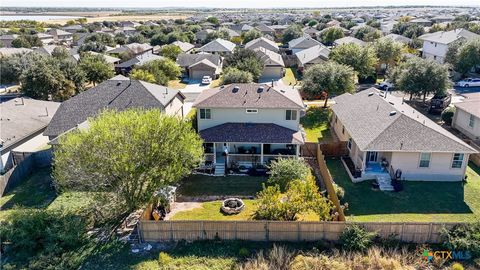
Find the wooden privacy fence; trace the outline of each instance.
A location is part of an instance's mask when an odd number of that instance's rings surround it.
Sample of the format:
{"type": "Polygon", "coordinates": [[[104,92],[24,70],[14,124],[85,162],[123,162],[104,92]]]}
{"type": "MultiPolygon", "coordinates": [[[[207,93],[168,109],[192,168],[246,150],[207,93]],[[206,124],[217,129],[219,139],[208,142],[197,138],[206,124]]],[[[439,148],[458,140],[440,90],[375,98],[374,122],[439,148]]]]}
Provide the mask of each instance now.
{"type": "MultiPolygon", "coordinates": [[[[166,221],[140,220],[139,225],[140,241],[152,242],[163,241],[176,241],[185,240],[189,241],[200,240],[213,240],[217,239],[228,240],[267,241],[290,241],[294,242],[309,241],[307,242],[324,240],[331,241],[337,241],[346,226],[354,223],[336,222],[312,222],[278,221],[166,221]]],[[[437,243],[441,242],[440,231],[442,227],[451,228],[455,223],[374,223],[366,222],[364,223],[355,223],[369,231],[375,232],[381,237],[385,238],[393,235],[399,240],[404,242],[421,243],[437,243]]]]}
{"type": "Polygon", "coordinates": [[[322,152],[322,154],[326,157],[339,157],[348,155],[347,142],[343,141],[338,141],[336,142],[320,143],[320,148],[322,152]]]}

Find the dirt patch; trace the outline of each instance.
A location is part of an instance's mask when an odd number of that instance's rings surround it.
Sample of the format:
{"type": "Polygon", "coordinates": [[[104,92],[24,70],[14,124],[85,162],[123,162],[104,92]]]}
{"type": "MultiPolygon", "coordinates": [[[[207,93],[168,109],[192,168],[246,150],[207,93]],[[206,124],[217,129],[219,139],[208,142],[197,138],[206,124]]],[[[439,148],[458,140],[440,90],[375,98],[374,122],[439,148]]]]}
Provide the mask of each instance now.
{"type": "Polygon", "coordinates": [[[198,202],[176,202],[171,205],[171,211],[165,216],[165,220],[168,220],[177,213],[182,211],[186,211],[194,209],[199,208],[201,207],[202,203],[198,202]]]}

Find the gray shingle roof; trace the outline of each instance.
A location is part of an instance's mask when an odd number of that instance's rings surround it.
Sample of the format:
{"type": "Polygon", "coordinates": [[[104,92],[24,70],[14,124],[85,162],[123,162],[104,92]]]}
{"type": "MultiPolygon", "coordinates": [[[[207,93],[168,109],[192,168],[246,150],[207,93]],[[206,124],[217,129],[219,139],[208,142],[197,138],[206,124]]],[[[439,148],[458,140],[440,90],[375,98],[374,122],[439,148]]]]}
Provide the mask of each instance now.
{"type": "Polygon", "coordinates": [[[89,117],[93,117],[104,109],[109,109],[124,110],[130,108],[157,108],[163,110],[179,92],[177,90],[158,85],[136,80],[130,80],[118,76],[101,83],[95,87],[79,94],[62,103],[44,133],[47,136],[57,136],[75,127],[79,124],[85,122],[89,117]]]}
{"type": "Polygon", "coordinates": [[[475,153],[475,150],[458,138],[438,125],[422,114],[415,110],[404,102],[401,98],[388,94],[386,98],[380,96],[381,92],[374,88],[371,88],[354,95],[348,94],[344,94],[334,99],[336,103],[332,107],[333,111],[358,146],[363,151],[391,151],[414,152],[438,152],[461,153],[475,153]],[[395,115],[390,113],[395,111],[395,115]]]}
{"type": "Polygon", "coordinates": [[[293,130],[270,123],[225,123],[209,128],[205,129],[199,132],[201,137],[207,142],[240,142],[247,143],[245,142],[254,143],[276,143],[299,144],[304,144],[304,139],[300,131],[293,130]]]}
{"type": "Polygon", "coordinates": [[[280,51],[278,46],[275,42],[264,37],[261,37],[253,40],[252,40],[245,44],[245,49],[254,49],[258,47],[262,47],[269,50],[276,52],[280,51]]]}
{"type": "Polygon", "coordinates": [[[199,47],[198,51],[203,52],[233,52],[233,51],[236,46],[237,45],[229,41],[222,39],[218,38],[206,44],[200,48],[199,47]]]}
{"type": "Polygon", "coordinates": [[[218,66],[221,62],[221,58],[219,55],[213,54],[204,53],[200,54],[179,54],[176,61],[179,66],[182,67],[188,67],[197,63],[200,62],[205,59],[218,66]]]}
{"type": "Polygon", "coordinates": [[[0,101],[0,110],[1,114],[0,125],[0,149],[5,150],[33,134],[40,132],[46,127],[61,104],[56,102],[38,100],[27,98],[16,98],[6,101],[0,101]]]}
{"type": "Polygon", "coordinates": [[[273,51],[266,49],[262,47],[261,47],[254,49],[254,50],[257,56],[259,56],[265,66],[278,66],[285,67],[285,65],[283,59],[281,55],[273,51]]]}
{"type": "Polygon", "coordinates": [[[231,84],[224,87],[220,87],[204,90],[197,98],[193,105],[194,107],[219,108],[274,108],[297,109],[303,109],[304,107],[303,103],[297,90],[293,89],[284,89],[278,90],[265,84],[249,83],[251,84],[231,84]]]}
{"type": "Polygon", "coordinates": [[[297,52],[295,55],[300,62],[304,65],[315,59],[319,57],[323,59],[324,60],[328,60],[330,52],[330,50],[326,47],[322,45],[316,45],[316,46],[297,52]]]}
{"type": "Polygon", "coordinates": [[[468,113],[480,118],[480,101],[479,99],[475,100],[471,100],[467,99],[463,102],[457,103],[454,106],[461,109],[468,113]]]}
{"type": "Polygon", "coordinates": [[[178,46],[183,52],[185,52],[192,50],[195,46],[194,45],[187,42],[177,41],[174,42],[170,44],[178,46]]]}
{"type": "Polygon", "coordinates": [[[435,42],[443,44],[448,44],[458,39],[463,38],[467,39],[467,40],[480,37],[480,35],[478,35],[474,33],[464,29],[454,29],[456,30],[446,31],[448,32],[442,31],[435,32],[433,33],[425,34],[419,37],[420,40],[435,42]]]}
{"type": "Polygon", "coordinates": [[[288,42],[288,47],[291,49],[303,49],[310,48],[317,45],[322,45],[320,42],[314,39],[307,35],[307,36],[300,37],[296,39],[294,39],[288,42]]]}
{"type": "Polygon", "coordinates": [[[133,57],[133,58],[119,64],[115,65],[115,67],[120,68],[124,68],[131,67],[136,65],[139,66],[147,63],[151,61],[157,60],[161,60],[166,59],[162,56],[160,56],[152,54],[144,54],[133,57]]]}

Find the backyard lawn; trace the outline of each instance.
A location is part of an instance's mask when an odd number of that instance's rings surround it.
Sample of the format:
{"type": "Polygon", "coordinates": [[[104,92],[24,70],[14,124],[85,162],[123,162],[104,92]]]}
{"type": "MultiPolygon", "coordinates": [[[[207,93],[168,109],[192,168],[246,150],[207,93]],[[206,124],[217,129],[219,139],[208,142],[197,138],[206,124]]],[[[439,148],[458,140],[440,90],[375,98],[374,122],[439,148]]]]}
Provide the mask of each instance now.
{"type": "MultiPolygon", "coordinates": [[[[221,212],[220,209],[222,201],[214,201],[202,203],[200,208],[196,208],[191,210],[183,211],[179,212],[173,216],[170,220],[252,220],[252,217],[255,210],[255,204],[256,200],[247,199],[244,200],[245,206],[244,210],[240,213],[236,215],[226,215],[221,212]]],[[[319,216],[312,212],[308,214],[300,216],[298,220],[303,221],[319,221],[319,216]]]]}
{"type": "Polygon", "coordinates": [[[293,70],[292,68],[286,68],[285,71],[285,75],[282,79],[284,84],[287,85],[294,85],[298,82],[295,75],[296,75],[293,70]]]}
{"type": "Polygon", "coordinates": [[[178,80],[172,80],[168,82],[168,87],[175,89],[184,89],[186,87],[186,83],[184,83],[180,80],[176,79],[178,80]]]}
{"type": "Polygon", "coordinates": [[[347,220],[363,222],[363,221],[372,222],[380,221],[395,222],[415,221],[422,222],[460,222],[480,220],[480,169],[471,163],[467,171],[468,183],[464,184],[460,182],[422,182],[408,181],[404,182],[404,190],[400,192],[384,192],[371,189],[371,181],[356,183],[351,182],[340,160],[328,159],[327,165],[335,182],[345,189],[345,196],[341,202],[348,202],[349,208],[346,212],[347,220]]]}
{"type": "Polygon", "coordinates": [[[237,176],[218,177],[194,174],[193,174],[181,181],[177,193],[184,196],[231,196],[235,195],[250,196],[254,196],[258,191],[262,190],[262,183],[266,182],[267,178],[265,177],[237,176]]]}
{"type": "Polygon", "coordinates": [[[309,107],[306,112],[306,115],[299,120],[304,129],[306,133],[306,138],[307,142],[317,142],[320,140],[327,140],[331,139],[331,134],[329,128],[329,117],[330,113],[329,109],[321,107],[309,107]]]}

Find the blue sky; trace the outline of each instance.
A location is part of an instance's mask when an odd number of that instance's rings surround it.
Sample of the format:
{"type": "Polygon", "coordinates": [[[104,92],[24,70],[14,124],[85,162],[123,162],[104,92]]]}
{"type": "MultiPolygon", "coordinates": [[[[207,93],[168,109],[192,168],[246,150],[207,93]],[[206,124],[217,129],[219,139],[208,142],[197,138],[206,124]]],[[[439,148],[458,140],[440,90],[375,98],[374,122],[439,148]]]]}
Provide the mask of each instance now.
{"type": "Polygon", "coordinates": [[[172,0],[159,0],[155,1],[149,0],[137,0],[133,1],[129,0],[79,0],[75,1],[59,0],[1,0],[1,6],[13,6],[34,7],[38,6],[45,7],[173,7],[201,7],[240,8],[295,7],[350,7],[354,6],[403,5],[453,5],[476,6],[480,6],[479,0],[384,0],[380,1],[376,0],[340,0],[336,1],[316,0],[172,0]]]}

